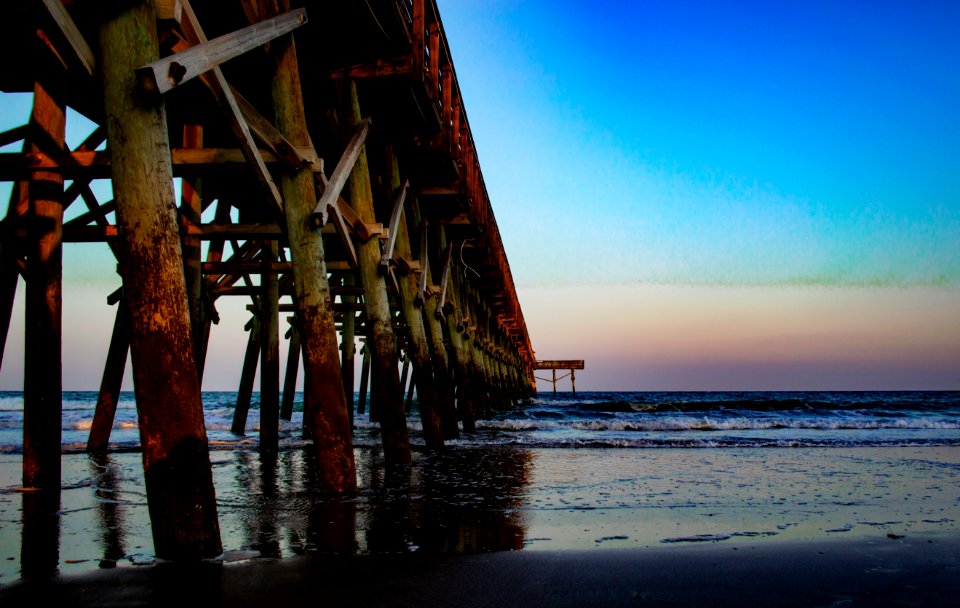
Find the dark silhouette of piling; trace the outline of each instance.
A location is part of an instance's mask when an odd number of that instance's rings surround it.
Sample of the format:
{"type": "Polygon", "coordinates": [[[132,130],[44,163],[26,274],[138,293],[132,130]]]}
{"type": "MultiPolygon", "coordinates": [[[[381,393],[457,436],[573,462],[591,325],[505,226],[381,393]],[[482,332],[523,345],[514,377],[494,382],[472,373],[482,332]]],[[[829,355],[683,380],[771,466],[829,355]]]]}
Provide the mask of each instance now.
{"type": "MultiPolygon", "coordinates": [[[[42,171],[33,174],[29,187],[27,275],[25,301],[24,406],[23,480],[24,487],[52,489],[60,487],[61,423],[62,396],[61,381],[62,260],[63,179],[59,173],[42,171]]],[[[34,103],[30,124],[32,128],[30,149],[56,155],[64,150],[65,126],[65,107],[62,98],[62,78],[55,78],[50,81],[37,82],[34,88],[34,103]]]]}

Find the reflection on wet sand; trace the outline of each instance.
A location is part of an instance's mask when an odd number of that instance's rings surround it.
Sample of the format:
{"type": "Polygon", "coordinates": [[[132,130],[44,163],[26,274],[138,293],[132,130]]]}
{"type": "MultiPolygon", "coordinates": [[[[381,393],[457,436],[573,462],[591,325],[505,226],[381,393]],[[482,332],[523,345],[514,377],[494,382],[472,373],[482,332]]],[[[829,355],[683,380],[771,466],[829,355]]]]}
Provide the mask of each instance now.
{"type": "Polygon", "coordinates": [[[433,553],[461,553],[516,549],[522,548],[524,541],[523,523],[519,510],[530,469],[529,452],[514,450],[449,450],[441,452],[420,455],[411,466],[385,469],[372,453],[358,462],[358,468],[364,467],[367,476],[365,508],[361,512],[359,538],[362,548],[368,553],[399,553],[415,551],[433,553]]]}
{"type": "Polygon", "coordinates": [[[23,579],[31,580],[55,576],[59,573],[60,517],[60,489],[22,492],[21,563],[21,575],[23,579]]]}
{"type": "Polygon", "coordinates": [[[236,524],[243,555],[248,549],[266,557],[311,553],[335,554],[428,552],[433,553],[465,553],[523,548],[525,535],[520,506],[531,468],[531,454],[517,450],[451,450],[434,454],[417,454],[412,465],[385,468],[378,450],[361,450],[357,457],[361,482],[359,496],[341,500],[322,495],[311,480],[316,478],[315,463],[308,453],[300,451],[283,452],[279,457],[263,457],[255,453],[238,454],[234,467],[235,488],[218,493],[226,539],[236,524]]]}
{"type": "MultiPolygon", "coordinates": [[[[212,464],[226,561],[263,557],[276,558],[315,553],[330,555],[432,553],[470,553],[524,548],[528,523],[522,503],[528,500],[534,460],[532,452],[517,449],[455,448],[436,453],[415,453],[412,465],[386,468],[379,448],[357,448],[359,491],[353,498],[332,498],[318,491],[316,465],[308,450],[287,450],[271,457],[252,452],[213,452],[212,464]]],[[[155,564],[139,454],[117,453],[95,458],[80,454],[65,456],[64,488],[60,493],[29,492],[0,504],[0,520],[20,521],[18,538],[3,541],[20,545],[19,555],[10,555],[0,563],[0,583],[16,576],[33,579],[105,568],[155,564]]]]}
{"type": "Polygon", "coordinates": [[[118,470],[118,466],[114,463],[109,455],[91,455],[89,460],[94,478],[94,493],[100,521],[99,533],[105,565],[123,558],[127,554],[124,547],[125,539],[125,524],[121,503],[119,483],[122,478],[118,470]]]}

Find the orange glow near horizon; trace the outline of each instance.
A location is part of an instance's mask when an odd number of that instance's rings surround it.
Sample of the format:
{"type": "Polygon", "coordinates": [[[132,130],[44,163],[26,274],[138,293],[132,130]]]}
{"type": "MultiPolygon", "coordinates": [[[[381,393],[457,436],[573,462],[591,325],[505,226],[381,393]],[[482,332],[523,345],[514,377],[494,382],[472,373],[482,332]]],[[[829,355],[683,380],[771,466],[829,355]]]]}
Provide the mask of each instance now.
{"type": "Polygon", "coordinates": [[[521,289],[521,300],[537,358],[586,358],[587,369],[578,373],[578,388],[586,390],[762,390],[955,389],[960,387],[960,290],[942,289],[755,287],[692,287],[638,285],[521,289]]]}

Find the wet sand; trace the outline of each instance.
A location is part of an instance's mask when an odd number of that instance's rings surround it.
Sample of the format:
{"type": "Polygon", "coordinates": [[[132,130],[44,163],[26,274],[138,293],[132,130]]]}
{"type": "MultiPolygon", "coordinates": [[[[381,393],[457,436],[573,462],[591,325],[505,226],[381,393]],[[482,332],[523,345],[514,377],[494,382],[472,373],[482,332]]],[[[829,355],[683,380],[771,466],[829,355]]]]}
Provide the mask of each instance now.
{"type": "Polygon", "coordinates": [[[5,606],[46,604],[76,606],[166,606],[187,603],[208,606],[271,606],[314,601],[326,606],[553,606],[952,606],[960,595],[960,541],[956,538],[917,538],[905,540],[817,541],[791,541],[730,547],[719,544],[692,547],[553,552],[502,552],[464,556],[436,555],[385,555],[350,557],[311,556],[277,560],[251,560],[243,563],[184,566],[165,564],[143,569],[122,569],[60,579],[54,584],[42,582],[17,584],[0,590],[0,602],[5,606]]]}
{"type": "Polygon", "coordinates": [[[0,455],[0,605],[20,605],[28,596],[85,605],[164,603],[171,589],[182,593],[180,578],[193,581],[212,604],[255,605],[258,598],[330,597],[333,605],[501,605],[658,605],[698,603],[745,605],[935,605],[957,591],[960,550],[960,453],[952,447],[903,448],[585,449],[453,448],[438,454],[416,453],[413,466],[385,470],[376,449],[357,449],[360,495],[347,500],[325,500],[312,489],[313,462],[297,449],[263,461],[256,452],[213,451],[212,460],[225,553],[218,561],[184,568],[154,560],[138,453],[113,454],[99,461],[78,453],[64,456],[64,489],[54,497],[18,492],[19,455],[0,455]]]}

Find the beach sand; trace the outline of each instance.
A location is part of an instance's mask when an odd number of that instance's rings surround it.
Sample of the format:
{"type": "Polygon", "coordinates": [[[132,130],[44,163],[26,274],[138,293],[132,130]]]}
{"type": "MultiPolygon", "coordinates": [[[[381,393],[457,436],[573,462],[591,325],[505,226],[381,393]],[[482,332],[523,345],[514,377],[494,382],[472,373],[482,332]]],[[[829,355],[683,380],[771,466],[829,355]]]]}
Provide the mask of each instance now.
{"type": "Polygon", "coordinates": [[[954,605],[960,577],[960,452],[950,447],[865,448],[595,449],[455,448],[436,454],[416,453],[413,466],[384,470],[377,448],[357,449],[360,495],[347,500],[325,500],[311,489],[312,461],[299,449],[264,460],[255,452],[222,450],[211,452],[225,554],[217,561],[186,566],[158,562],[153,558],[139,453],[121,453],[97,460],[81,454],[64,455],[64,490],[54,497],[18,492],[20,456],[0,455],[0,604],[14,606],[44,598],[79,605],[142,605],[181,601],[187,580],[207,604],[239,606],[273,603],[283,599],[322,598],[331,605],[812,605],[954,605]]]}
{"type": "Polygon", "coordinates": [[[229,606],[278,606],[306,602],[327,606],[546,606],[955,606],[960,593],[960,541],[917,538],[907,540],[791,541],[733,547],[721,545],[593,551],[537,552],[502,552],[461,556],[439,555],[371,555],[355,557],[308,556],[278,560],[251,560],[243,563],[184,566],[168,564],[138,569],[121,569],[63,578],[54,583],[21,583],[0,590],[0,603],[7,607],[52,603],[65,606],[161,606],[178,605],[229,606]]]}

